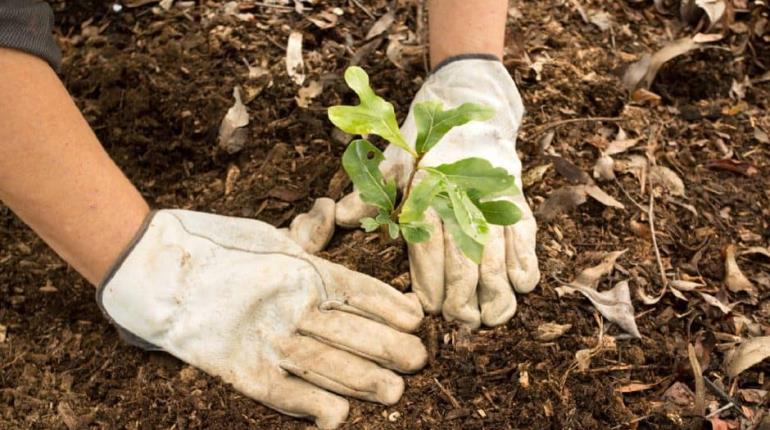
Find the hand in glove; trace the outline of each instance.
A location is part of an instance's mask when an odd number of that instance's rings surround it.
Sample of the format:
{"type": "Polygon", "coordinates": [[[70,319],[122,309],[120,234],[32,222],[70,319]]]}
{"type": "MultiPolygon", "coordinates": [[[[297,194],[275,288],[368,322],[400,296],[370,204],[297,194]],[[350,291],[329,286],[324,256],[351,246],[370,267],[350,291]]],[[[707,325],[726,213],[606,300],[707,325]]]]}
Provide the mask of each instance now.
{"type": "MultiPolygon", "coordinates": [[[[530,292],[536,285],[540,277],[535,250],[536,222],[523,194],[510,199],[521,209],[523,216],[518,223],[506,227],[490,225],[490,236],[480,266],[465,257],[442,226],[437,213],[429,211],[425,219],[432,224],[432,236],[427,242],[409,245],[412,287],[427,312],[434,313],[441,311],[446,319],[460,321],[475,329],[482,323],[491,326],[506,323],[516,311],[516,299],[511,288],[520,293],[530,292]]],[[[471,157],[486,158],[493,166],[505,168],[516,180],[521,190],[521,163],[515,150],[516,134],[524,112],[523,104],[515,84],[500,61],[485,59],[455,59],[437,70],[428,78],[411,105],[424,101],[440,101],[447,110],[467,102],[485,105],[495,109],[495,116],[487,122],[472,122],[452,129],[422,160],[421,166],[435,166],[471,157]]],[[[391,144],[385,151],[385,159],[379,167],[386,179],[395,179],[402,192],[406,188],[412,167],[411,156],[401,149],[391,144]]],[[[355,191],[339,201],[336,210],[336,221],[340,226],[357,227],[361,218],[372,215],[377,211],[363,203],[355,191]]],[[[417,134],[412,108],[401,129],[406,141],[413,145],[417,134]]]]}
{"type": "Polygon", "coordinates": [[[424,366],[428,354],[418,337],[408,334],[419,326],[423,315],[419,303],[377,280],[305,253],[298,245],[272,227],[259,221],[177,210],[164,210],[152,214],[138,237],[98,290],[99,305],[130,343],[149,349],[163,350],[227,382],[246,395],[274,409],[293,416],[311,417],[320,428],[335,428],[347,418],[349,402],[333,393],[388,404],[398,401],[404,389],[404,381],[392,371],[413,372],[424,366]]]}

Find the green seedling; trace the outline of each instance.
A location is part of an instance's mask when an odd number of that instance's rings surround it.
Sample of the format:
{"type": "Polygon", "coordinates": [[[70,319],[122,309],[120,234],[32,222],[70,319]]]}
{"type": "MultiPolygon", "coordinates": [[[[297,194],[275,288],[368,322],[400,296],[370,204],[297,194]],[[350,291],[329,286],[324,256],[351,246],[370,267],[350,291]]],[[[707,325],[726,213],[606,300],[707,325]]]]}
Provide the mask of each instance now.
{"type": "Polygon", "coordinates": [[[514,178],[505,169],[493,167],[489,161],[481,158],[469,158],[433,167],[420,166],[423,157],[454,127],[473,121],[484,121],[494,117],[494,109],[470,102],[445,111],[441,102],[428,101],[414,105],[414,115],[417,131],[414,147],[409,145],[398,127],[393,105],[375,94],[369,84],[369,77],[361,67],[349,67],[344,74],[346,83],[359,96],[360,104],[355,106],[333,106],[328,109],[328,117],[334,125],[347,133],[357,135],[377,135],[412,155],[413,165],[403,198],[399,202],[395,180],[384,178],[378,166],[385,159],[382,151],[365,139],[352,140],[344,153],[341,163],[365,202],[376,207],[379,213],[373,218],[368,217],[360,220],[363,229],[369,232],[382,229],[394,240],[400,235],[409,243],[418,243],[429,239],[432,232],[429,224],[425,222],[425,213],[430,207],[435,210],[456,244],[465,255],[476,263],[480,263],[484,247],[488,240],[489,224],[510,225],[521,219],[521,211],[515,204],[499,198],[516,195],[519,191],[514,178]],[[417,185],[413,183],[417,171],[423,172],[417,185]]]}

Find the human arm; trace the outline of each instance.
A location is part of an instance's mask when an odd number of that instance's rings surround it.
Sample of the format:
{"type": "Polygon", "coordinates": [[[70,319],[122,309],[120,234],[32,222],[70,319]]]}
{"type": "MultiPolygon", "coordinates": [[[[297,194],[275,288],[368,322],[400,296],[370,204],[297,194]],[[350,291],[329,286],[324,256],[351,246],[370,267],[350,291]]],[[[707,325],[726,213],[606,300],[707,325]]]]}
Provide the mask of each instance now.
{"type": "Polygon", "coordinates": [[[223,380],[251,398],[286,414],[312,418],[320,428],[334,428],[346,420],[349,404],[341,395],[388,404],[397,402],[404,390],[404,380],[394,372],[413,372],[425,365],[427,354],[418,337],[407,333],[417,330],[423,315],[419,303],[377,280],[310,255],[270,225],[258,221],[179,210],[162,210],[151,213],[145,201],[106,154],[48,63],[19,51],[0,48],[0,165],[0,199],[93,284],[98,286],[98,305],[130,343],[148,349],[165,351],[223,380]]]}

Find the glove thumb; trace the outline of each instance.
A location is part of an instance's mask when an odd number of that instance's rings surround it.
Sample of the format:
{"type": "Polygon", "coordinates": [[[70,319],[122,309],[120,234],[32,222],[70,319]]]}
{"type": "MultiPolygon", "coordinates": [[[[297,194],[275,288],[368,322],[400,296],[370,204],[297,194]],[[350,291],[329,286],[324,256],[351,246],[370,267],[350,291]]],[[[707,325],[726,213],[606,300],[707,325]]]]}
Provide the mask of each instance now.
{"type": "Polygon", "coordinates": [[[355,190],[336,203],[335,214],[336,224],[341,227],[350,228],[356,228],[360,226],[360,219],[367,217],[374,217],[377,213],[377,208],[363,202],[360,197],[358,190],[355,190]]]}

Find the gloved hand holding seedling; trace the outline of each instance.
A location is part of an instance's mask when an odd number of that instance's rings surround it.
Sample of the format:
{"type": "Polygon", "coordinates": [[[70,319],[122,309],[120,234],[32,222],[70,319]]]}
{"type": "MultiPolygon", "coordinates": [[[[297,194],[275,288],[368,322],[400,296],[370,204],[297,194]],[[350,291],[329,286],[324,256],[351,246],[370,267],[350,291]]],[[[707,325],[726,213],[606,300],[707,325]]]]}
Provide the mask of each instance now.
{"type": "Polygon", "coordinates": [[[355,190],[337,203],[335,217],[337,224],[343,227],[381,228],[394,237],[400,234],[407,240],[412,287],[427,313],[442,313],[447,320],[458,321],[471,328],[503,324],[516,313],[516,293],[527,293],[535,287],[540,277],[535,249],[536,221],[521,191],[521,163],[516,152],[516,135],[524,113],[523,103],[515,84],[501,62],[492,58],[449,58],[428,76],[412,103],[409,113],[399,129],[392,105],[377,96],[369,86],[368,77],[361,68],[349,68],[345,74],[347,83],[359,96],[360,104],[356,106],[338,106],[330,108],[329,117],[335,125],[352,134],[376,134],[391,142],[383,152],[365,140],[352,141],[343,158],[343,165],[355,184],[355,190]],[[402,197],[397,201],[397,189],[402,197]]]}
{"type": "Polygon", "coordinates": [[[499,198],[519,193],[514,177],[502,168],[495,167],[487,160],[475,156],[451,163],[430,167],[419,165],[426,154],[454,127],[473,121],[489,120],[494,114],[494,109],[474,103],[466,103],[446,111],[440,101],[427,101],[418,103],[413,106],[417,131],[417,137],[413,147],[408,144],[398,127],[393,105],[375,94],[369,85],[368,75],[361,67],[349,67],[345,73],[345,80],[361,99],[358,106],[332,106],[328,112],[329,119],[346,133],[364,135],[375,134],[407,152],[412,158],[411,172],[408,177],[404,195],[398,203],[396,180],[386,180],[380,170],[380,164],[385,158],[382,152],[366,139],[358,139],[350,143],[343,156],[342,163],[364,202],[377,208],[377,216],[361,218],[361,225],[368,233],[383,227],[394,240],[400,235],[410,244],[427,241],[432,234],[431,225],[425,222],[425,213],[430,207],[436,211],[461,251],[476,264],[480,264],[484,247],[489,237],[489,224],[508,225],[516,223],[521,217],[521,210],[513,203],[499,198]]]}

